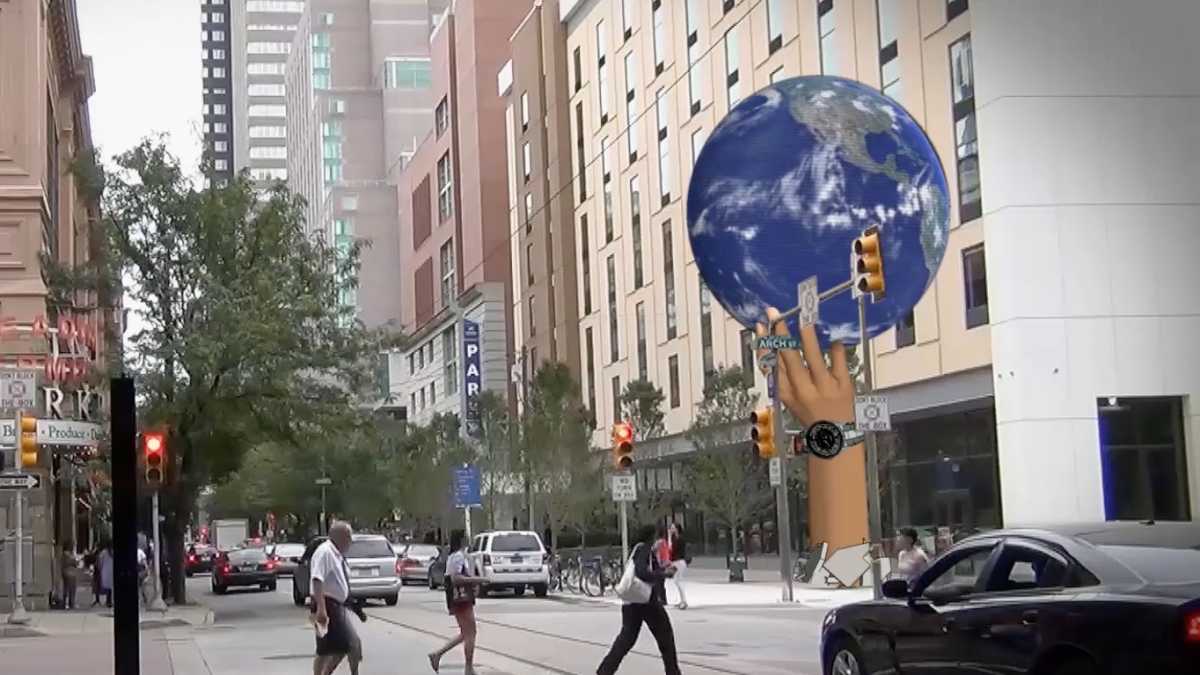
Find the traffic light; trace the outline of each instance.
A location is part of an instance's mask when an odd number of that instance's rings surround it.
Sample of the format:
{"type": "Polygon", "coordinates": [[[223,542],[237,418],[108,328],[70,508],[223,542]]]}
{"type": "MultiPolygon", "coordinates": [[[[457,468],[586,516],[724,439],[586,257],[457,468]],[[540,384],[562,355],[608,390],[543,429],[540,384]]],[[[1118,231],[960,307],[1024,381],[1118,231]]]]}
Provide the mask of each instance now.
{"type": "Polygon", "coordinates": [[[18,415],[18,434],[19,438],[18,449],[20,468],[32,468],[37,466],[39,458],[39,448],[37,440],[37,418],[30,416],[18,415]]]}
{"type": "Polygon", "coordinates": [[[142,445],[144,460],[145,479],[148,484],[155,487],[163,483],[164,459],[166,452],[166,441],[163,432],[155,431],[153,432],[143,432],[142,437],[142,445]]]}
{"type": "Polygon", "coordinates": [[[866,294],[871,294],[873,300],[877,301],[883,299],[885,292],[885,284],[881,241],[878,227],[872,226],[864,231],[862,235],[854,240],[852,248],[853,252],[853,271],[855,280],[854,287],[857,295],[866,294]]]}
{"type": "Polygon", "coordinates": [[[759,456],[764,459],[770,459],[776,456],[777,450],[774,435],[774,413],[770,407],[765,407],[751,413],[750,419],[752,426],[750,436],[755,444],[759,456]]]}
{"type": "Polygon", "coordinates": [[[634,436],[632,424],[625,422],[619,422],[614,424],[612,428],[613,456],[614,467],[618,470],[623,471],[631,470],[634,462],[634,436]]]}

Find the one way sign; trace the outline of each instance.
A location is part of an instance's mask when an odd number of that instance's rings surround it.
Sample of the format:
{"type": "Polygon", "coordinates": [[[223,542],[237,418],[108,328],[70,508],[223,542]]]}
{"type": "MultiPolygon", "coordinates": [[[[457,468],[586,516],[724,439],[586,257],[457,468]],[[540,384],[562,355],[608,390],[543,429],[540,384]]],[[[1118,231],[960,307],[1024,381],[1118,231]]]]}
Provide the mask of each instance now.
{"type": "Polygon", "coordinates": [[[40,476],[36,474],[20,473],[13,473],[9,474],[0,474],[0,490],[26,490],[36,488],[40,486],[41,480],[40,476]]]}

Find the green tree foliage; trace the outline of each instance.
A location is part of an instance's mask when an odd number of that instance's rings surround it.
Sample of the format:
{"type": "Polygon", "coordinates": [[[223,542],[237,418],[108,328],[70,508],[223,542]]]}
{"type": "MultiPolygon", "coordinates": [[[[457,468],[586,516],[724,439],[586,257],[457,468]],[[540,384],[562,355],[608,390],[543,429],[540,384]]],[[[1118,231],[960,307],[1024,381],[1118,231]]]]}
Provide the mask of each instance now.
{"type": "Polygon", "coordinates": [[[697,453],[687,465],[687,483],[690,501],[704,511],[708,518],[728,529],[731,541],[738,542],[737,530],[771,504],[772,496],[765,465],[753,451],[747,437],[749,415],[758,400],[758,395],[746,384],[744,374],[740,368],[727,368],[717,372],[711,377],[693,424],[686,435],[696,446],[697,453]]]}
{"type": "Polygon", "coordinates": [[[620,398],[624,420],[632,423],[635,440],[639,441],[661,437],[665,432],[663,406],[664,396],[663,391],[647,380],[633,380],[627,384],[620,398]]]}
{"type": "MultiPolygon", "coordinates": [[[[148,140],[114,158],[107,170],[95,162],[80,162],[76,172],[98,192],[103,214],[99,226],[101,259],[111,262],[123,280],[141,326],[126,339],[127,367],[137,376],[141,423],[169,425],[169,458],[163,504],[168,517],[166,553],[176,569],[181,569],[184,525],[190,520],[198,489],[238,469],[245,451],[264,442],[280,442],[295,448],[358,426],[353,403],[371,385],[373,360],[383,345],[384,336],[363,329],[340,301],[341,292],[356,283],[361,243],[336,248],[306,233],[303,200],[280,183],[260,197],[246,174],[208,188],[195,185],[160,140],[148,140]]],[[[175,597],[184,598],[183,576],[176,575],[175,597]]]]}
{"type": "Polygon", "coordinates": [[[481,474],[484,515],[489,529],[496,529],[496,516],[500,501],[506,493],[514,492],[519,482],[512,471],[511,450],[514,434],[519,431],[519,425],[512,424],[506,400],[499,393],[485,389],[477,398],[480,420],[480,432],[476,460],[481,474]]]}

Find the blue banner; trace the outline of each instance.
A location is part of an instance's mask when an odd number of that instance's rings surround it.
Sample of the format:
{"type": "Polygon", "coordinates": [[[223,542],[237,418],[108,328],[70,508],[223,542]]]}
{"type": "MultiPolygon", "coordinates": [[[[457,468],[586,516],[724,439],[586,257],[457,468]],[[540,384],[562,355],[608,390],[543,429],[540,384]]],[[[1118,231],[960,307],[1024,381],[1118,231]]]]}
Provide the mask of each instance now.
{"type": "Polygon", "coordinates": [[[482,505],[480,472],[475,465],[464,465],[454,469],[453,486],[455,508],[462,508],[477,507],[482,505]]]}
{"type": "Polygon", "coordinates": [[[463,417],[466,431],[469,435],[476,436],[480,433],[480,418],[478,400],[482,385],[481,364],[481,346],[480,323],[464,319],[462,332],[465,358],[463,381],[466,405],[463,417]]]}

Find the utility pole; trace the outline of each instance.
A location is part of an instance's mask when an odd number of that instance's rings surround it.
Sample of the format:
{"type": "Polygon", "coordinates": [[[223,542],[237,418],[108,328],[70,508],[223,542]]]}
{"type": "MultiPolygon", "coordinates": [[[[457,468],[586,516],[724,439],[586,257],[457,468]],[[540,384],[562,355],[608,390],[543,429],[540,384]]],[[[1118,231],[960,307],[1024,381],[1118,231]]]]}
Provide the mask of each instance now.
{"type": "MultiPolygon", "coordinates": [[[[527,359],[527,349],[523,345],[520,352],[514,355],[514,362],[511,380],[520,384],[520,402],[518,424],[523,429],[528,409],[529,402],[528,387],[529,389],[528,377],[526,373],[527,359]]],[[[531,467],[526,446],[521,452],[524,459],[524,488],[526,499],[528,529],[536,530],[534,519],[534,496],[530,476],[531,467]]],[[[517,436],[514,434],[514,442],[517,436]]]]}
{"type": "MultiPolygon", "coordinates": [[[[15,575],[14,594],[11,612],[9,616],[9,624],[27,624],[30,620],[23,603],[24,567],[23,563],[24,537],[23,521],[24,517],[24,499],[23,490],[16,490],[14,497],[14,514],[16,519],[15,530],[14,564],[13,568],[15,575]]],[[[15,462],[18,469],[24,469],[23,457],[24,449],[23,445],[24,435],[23,415],[22,411],[17,411],[15,422],[15,440],[14,444],[15,462]]]]}
{"type": "MultiPolygon", "coordinates": [[[[882,537],[881,510],[879,490],[878,454],[875,431],[867,431],[865,435],[866,463],[866,473],[868,496],[868,527],[871,544],[870,550],[872,585],[875,600],[882,598],[881,583],[880,544],[882,537]]],[[[868,329],[866,318],[866,293],[858,296],[858,315],[860,334],[860,359],[864,374],[865,395],[873,394],[873,377],[868,329]]]]}
{"type": "MultiPolygon", "coordinates": [[[[782,595],[783,602],[793,602],[794,595],[792,569],[791,528],[788,462],[788,448],[777,453],[780,469],[780,478],[777,490],[777,505],[781,576],[783,582],[782,595]]],[[[771,388],[774,435],[776,441],[785,437],[781,400],[778,389],[778,365],[777,361],[770,376],[773,381],[771,388]]]]}

